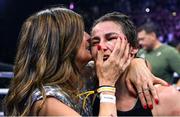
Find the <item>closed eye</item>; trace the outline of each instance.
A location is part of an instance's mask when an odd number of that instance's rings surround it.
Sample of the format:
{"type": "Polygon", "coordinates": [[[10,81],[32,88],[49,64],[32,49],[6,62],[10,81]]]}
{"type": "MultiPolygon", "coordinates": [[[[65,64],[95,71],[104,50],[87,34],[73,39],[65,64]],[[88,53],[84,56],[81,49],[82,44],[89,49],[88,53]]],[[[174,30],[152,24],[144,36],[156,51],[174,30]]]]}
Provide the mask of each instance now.
{"type": "Polygon", "coordinates": [[[116,36],[112,37],[110,37],[107,39],[108,41],[113,40],[119,38],[116,36]]]}
{"type": "Polygon", "coordinates": [[[98,43],[99,45],[99,41],[95,40],[97,41],[92,41],[91,44],[93,46],[97,45],[98,43]]]}
{"type": "Polygon", "coordinates": [[[98,37],[95,37],[91,39],[91,46],[95,46],[99,44],[100,40],[98,37]]]}

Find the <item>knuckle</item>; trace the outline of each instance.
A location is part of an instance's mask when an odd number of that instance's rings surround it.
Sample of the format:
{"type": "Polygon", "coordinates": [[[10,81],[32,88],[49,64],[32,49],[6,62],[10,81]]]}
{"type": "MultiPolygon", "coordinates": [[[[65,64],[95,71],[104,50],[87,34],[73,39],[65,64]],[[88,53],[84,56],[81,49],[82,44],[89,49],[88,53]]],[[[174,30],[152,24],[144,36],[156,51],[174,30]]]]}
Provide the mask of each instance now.
{"type": "Polygon", "coordinates": [[[140,80],[136,80],[135,84],[136,82],[136,85],[140,86],[141,85],[141,81],[140,80]]]}

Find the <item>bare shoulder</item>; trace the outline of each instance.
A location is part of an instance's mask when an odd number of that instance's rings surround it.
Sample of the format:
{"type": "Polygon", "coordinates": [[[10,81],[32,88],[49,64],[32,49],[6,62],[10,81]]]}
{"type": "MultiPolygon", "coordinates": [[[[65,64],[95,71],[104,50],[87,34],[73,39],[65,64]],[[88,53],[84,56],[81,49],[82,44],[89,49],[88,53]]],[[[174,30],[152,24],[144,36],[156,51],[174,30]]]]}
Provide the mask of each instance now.
{"type": "MultiPolygon", "coordinates": [[[[64,104],[60,101],[57,99],[53,97],[48,97],[45,101],[45,102],[42,107],[39,113],[40,116],[79,116],[79,114],[71,108],[68,106],[64,104]]],[[[41,105],[42,101],[43,100],[38,100],[40,101],[36,101],[33,105],[32,110],[33,115],[37,115],[35,114],[39,106],[41,105]]]]}
{"type": "Polygon", "coordinates": [[[156,87],[159,98],[159,103],[157,106],[154,102],[154,107],[152,111],[153,113],[153,115],[162,115],[160,116],[164,115],[168,116],[175,115],[180,115],[180,92],[178,90],[177,91],[175,87],[171,86],[159,86],[161,85],[157,86],[156,87]]]}

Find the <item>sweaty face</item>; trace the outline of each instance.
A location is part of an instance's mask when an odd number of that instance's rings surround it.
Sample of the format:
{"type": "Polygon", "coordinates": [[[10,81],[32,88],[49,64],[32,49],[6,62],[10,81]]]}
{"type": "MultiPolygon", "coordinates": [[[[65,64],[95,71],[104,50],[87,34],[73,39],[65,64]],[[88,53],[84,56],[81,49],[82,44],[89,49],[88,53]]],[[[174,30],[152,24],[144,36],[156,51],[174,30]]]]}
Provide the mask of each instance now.
{"type": "Polygon", "coordinates": [[[153,49],[152,45],[153,47],[152,43],[153,43],[152,35],[151,34],[147,34],[144,30],[139,32],[138,33],[138,41],[140,46],[146,50],[152,50],[153,49]]]}
{"type": "Polygon", "coordinates": [[[118,38],[119,35],[122,38],[126,37],[125,36],[122,30],[122,27],[118,24],[111,21],[103,21],[105,22],[101,22],[94,26],[91,33],[91,46],[92,44],[91,48],[92,56],[95,60],[96,59],[97,51],[98,51],[97,49],[97,45],[99,45],[102,47],[100,48],[104,50],[104,58],[102,59],[107,60],[108,56],[109,57],[113,50],[115,46],[116,41],[118,38]]]}
{"type": "Polygon", "coordinates": [[[90,53],[89,46],[90,46],[89,41],[90,37],[88,33],[84,32],[84,34],[83,39],[77,54],[76,59],[77,63],[80,67],[85,65],[86,64],[90,61],[92,57],[90,53]]]}

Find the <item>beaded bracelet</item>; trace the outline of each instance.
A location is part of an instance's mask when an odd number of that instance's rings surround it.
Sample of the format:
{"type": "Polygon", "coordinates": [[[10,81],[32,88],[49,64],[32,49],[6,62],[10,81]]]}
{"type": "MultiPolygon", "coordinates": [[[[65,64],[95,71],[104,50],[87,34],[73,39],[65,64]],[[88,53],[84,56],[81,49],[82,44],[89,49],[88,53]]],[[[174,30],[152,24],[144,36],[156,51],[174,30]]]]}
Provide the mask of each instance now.
{"type": "Polygon", "coordinates": [[[114,92],[115,94],[116,88],[115,87],[111,87],[107,86],[109,87],[105,86],[102,86],[98,88],[97,91],[99,93],[108,91],[106,92],[114,92]]]}

